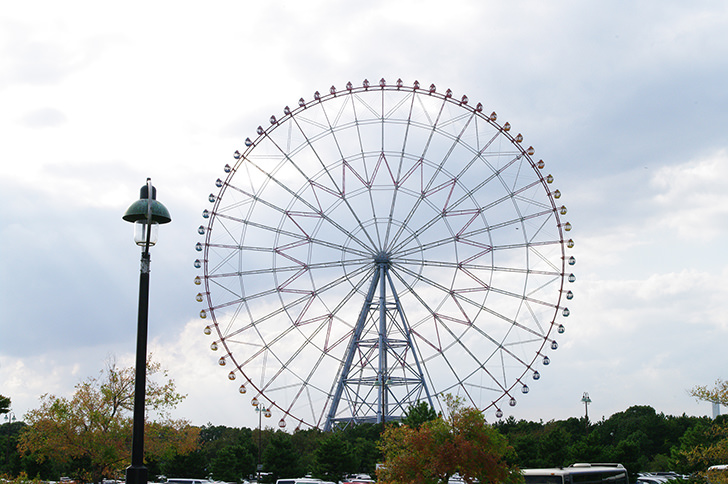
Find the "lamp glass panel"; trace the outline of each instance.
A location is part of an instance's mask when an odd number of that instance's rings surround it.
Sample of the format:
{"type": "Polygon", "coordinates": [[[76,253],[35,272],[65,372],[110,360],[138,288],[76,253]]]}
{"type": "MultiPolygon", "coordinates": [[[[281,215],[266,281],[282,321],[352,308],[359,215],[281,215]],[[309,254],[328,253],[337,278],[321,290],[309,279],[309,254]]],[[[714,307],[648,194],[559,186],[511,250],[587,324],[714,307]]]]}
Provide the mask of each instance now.
{"type": "MultiPolygon", "coordinates": [[[[145,246],[146,240],[147,220],[141,220],[134,223],[134,240],[136,244],[140,246],[145,246]]],[[[159,224],[155,222],[151,222],[151,229],[150,246],[155,245],[158,239],[158,228],[159,224]]]]}

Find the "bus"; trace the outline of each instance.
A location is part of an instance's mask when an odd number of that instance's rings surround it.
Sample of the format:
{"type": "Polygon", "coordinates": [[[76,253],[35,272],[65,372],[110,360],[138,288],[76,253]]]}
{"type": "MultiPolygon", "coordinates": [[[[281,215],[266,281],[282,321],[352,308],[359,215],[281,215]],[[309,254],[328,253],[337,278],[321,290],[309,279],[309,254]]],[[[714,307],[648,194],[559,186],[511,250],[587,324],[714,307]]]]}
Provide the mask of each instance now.
{"type": "Polygon", "coordinates": [[[629,484],[627,470],[620,464],[588,464],[578,463],[567,467],[535,469],[523,469],[522,472],[525,480],[525,484],[629,484]]]}

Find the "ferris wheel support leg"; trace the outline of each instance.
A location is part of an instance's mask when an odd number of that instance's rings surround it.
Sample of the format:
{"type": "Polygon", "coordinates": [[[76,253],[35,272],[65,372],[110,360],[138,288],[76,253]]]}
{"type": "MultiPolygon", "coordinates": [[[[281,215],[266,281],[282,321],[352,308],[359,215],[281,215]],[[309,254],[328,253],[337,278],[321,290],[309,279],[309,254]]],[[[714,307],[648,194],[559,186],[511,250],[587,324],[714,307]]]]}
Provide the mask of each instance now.
{"type": "Polygon", "coordinates": [[[324,431],[331,431],[341,398],[351,367],[353,360],[366,320],[367,315],[370,310],[376,288],[377,288],[380,275],[378,270],[374,272],[371,284],[348,346],[345,360],[336,383],[336,388],[324,427],[324,431]]]}
{"type": "Polygon", "coordinates": [[[387,277],[393,297],[395,301],[397,311],[400,317],[404,335],[405,335],[408,346],[414,356],[414,360],[416,364],[418,375],[421,381],[421,384],[431,408],[435,409],[434,403],[428,386],[426,383],[424,372],[423,372],[419,357],[412,339],[410,328],[406,320],[403,309],[390,274],[387,272],[387,277]]]}
{"type": "Polygon", "coordinates": [[[382,263],[378,266],[380,291],[379,306],[378,357],[379,366],[377,375],[378,391],[377,423],[381,424],[386,421],[388,408],[387,405],[387,392],[386,388],[387,376],[387,326],[386,294],[387,268],[386,264],[382,263]]]}

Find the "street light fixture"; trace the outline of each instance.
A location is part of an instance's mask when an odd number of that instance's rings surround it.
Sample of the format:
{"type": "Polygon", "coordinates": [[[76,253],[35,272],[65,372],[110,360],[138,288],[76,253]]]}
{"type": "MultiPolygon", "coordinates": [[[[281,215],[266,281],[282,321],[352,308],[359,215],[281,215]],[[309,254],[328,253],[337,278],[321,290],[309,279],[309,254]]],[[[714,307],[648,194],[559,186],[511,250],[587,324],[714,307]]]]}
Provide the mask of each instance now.
{"type": "Polygon", "coordinates": [[[585,419],[587,423],[587,427],[588,425],[588,406],[592,401],[589,396],[588,392],[584,392],[581,401],[584,403],[585,407],[585,419]]]}
{"type": "Polygon", "coordinates": [[[133,203],[122,217],[124,220],[135,224],[134,240],[136,244],[142,247],[139,294],[134,401],[132,447],[131,465],[126,469],[126,484],[147,484],[148,471],[144,464],[144,428],[147,340],[149,289],[150,257],[149,248],[156,244],[158,225],[168,223],[172,220],[165,206],[156,200],[156,190],[151,183],[151,179],[147,178],[146,184],[140,189],[140,199],[133,203]]]}

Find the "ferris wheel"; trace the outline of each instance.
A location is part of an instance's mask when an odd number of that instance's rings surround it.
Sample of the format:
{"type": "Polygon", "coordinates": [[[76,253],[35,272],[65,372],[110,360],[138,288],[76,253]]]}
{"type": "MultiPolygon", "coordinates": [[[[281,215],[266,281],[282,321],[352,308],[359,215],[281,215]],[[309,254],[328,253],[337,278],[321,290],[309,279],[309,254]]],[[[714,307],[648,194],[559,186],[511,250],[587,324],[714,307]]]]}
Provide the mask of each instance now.
{"type": "Polygon", "coordinates": [[[329,89],[282,111],[246,141],[216,183],[218,191],[209,195],[195,266],[203,271],[194,281],[202,288],[196,299],[206,305],[199,315],[210,323],[204,329],[229,376],[252,403],[279,417],[279,426],[332,428],[358,422],[383,422],[400,419],[411,405],[424,400],[439,412],[446,394],[462,397],[466,404],[498,418],[524,394],[549,360],[573,295],[567,286],[576,279],[570,270],[576,259],[568,255],[570,223],[561,221],[567,211],[542,160],[535,161],[533,147],[524,147],[522,134],[514,134],[509,123],[498,124],[496,114],[437,88],[382,81],[329,89]]]}

